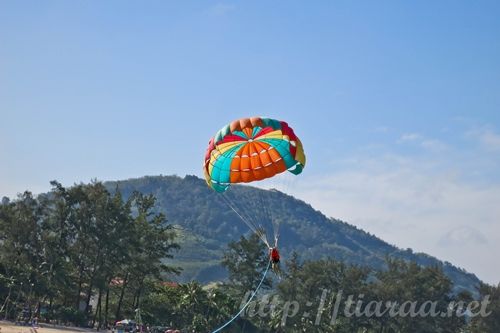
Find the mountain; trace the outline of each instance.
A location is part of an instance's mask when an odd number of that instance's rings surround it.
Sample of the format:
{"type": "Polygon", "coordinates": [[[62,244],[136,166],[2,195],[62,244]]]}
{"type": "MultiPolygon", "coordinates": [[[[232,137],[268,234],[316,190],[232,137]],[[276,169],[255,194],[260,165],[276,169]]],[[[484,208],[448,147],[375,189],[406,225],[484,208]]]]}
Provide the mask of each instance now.
{"type": "Polygon", "coordinates": [[[271,217],[277,218],[281,221],[280,230],[280,250],[284,259],[293,251],[297,251],[302,259],[318,259],[326,257],[332,257],[347,263],[368,266],[378,269],[384,268],[386,257],[400,258],[413,261],[425,266],[437,265],[442,268],[446,274],[453,282],[456,291],[467,290],[474,292],[480,281],[476,276],[447,262],[443,262],[429,255],[422,253],[415,253],[410,249],[402,250],[368,233],[340,220],[329,218],[306,203],[276,190],[264,190],[249,186],[234,186],[225,194],[219,194],[208,188],[205,181],[195,176],[187,176],[183,178],[176,176],[147,176],[141,178],[107,182],[105,184],[111,192],[118,188],[126,198],[134,191],[155,195],[157,199],[157,210],[166,214],[168,221],[177,227],[181,249],[175,256],[174,264],[183,267],[183,272],[179,279],[181,281],[196,279],[202,282],[216,281],[224,278],[226,273],[219,263],[228,242],[239,239],[241,235],[248,234],[250,229],[229,206],[233,206],[249,223],[268,223],[271,217]]]}

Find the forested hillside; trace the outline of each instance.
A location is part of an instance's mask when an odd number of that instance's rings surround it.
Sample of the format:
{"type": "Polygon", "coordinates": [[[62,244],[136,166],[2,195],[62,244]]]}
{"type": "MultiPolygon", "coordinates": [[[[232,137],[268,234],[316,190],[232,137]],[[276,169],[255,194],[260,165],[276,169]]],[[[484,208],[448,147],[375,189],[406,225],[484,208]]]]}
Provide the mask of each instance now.
{"type": "MultiPolygon", "coordinates": [[[[267,206],[273,208],[273,217],[281,218],[280,235],[280,247],[285,261],[294,250],[299,253],[301,259],[318,259],[331,257],[349,264],[357,264],[378,269],[384,268],[387,256],[414,261],[424,266],[439,266],[455,284],[455,290],[465,289],[473,291],[480,281],[475,275],[423,253],[413,253],[411,249],[399,249],[368,233],[342,221],[327,217],[306,203],[278,191],[267,191],[248,186],[233,186],[230,190],[233,197],[242,199],[247,214],[264,220],[268,218],[262,208],[262,198],[265,198],[267,206]]],[[[165,213],[169,222],[177,226],[181,248],[174,260],[184,269],[179,279],[183,281],[194,279],[204,282],[214,281],[225,277],[227,273],[220,265],[220,261],[228,242],[248,233],[249,229],[228,206],[226,202],[216,193],[208,188],[203,180],[195,176],[187,176],[183,178],[175,176],[149,176],[140,178],[105,183],[109,190],[114,191],[117,187],[126,198],[136,191],[154,195],[157,199],[157,210],[165,213]]]]}
{"type": "Polygon", "coordinates": [[[458,332],[467,327],[472,333],[499,332],[499,288],[482,284],[475,276],[429,256],[400,250],[348,224],[328,218],[301,201],[274,190],[267,191],[245,186],[230,189],[243,217],[264,224],[271,216],[282,219],[281,232],[282,270],[269,271],[268,252],[255,233],[250,233],[221,195],[210,191],[201,179],[191,176],[183,178],[159,176],[106,184],[96,181],[66,188],[55,181],[51,192],[34,196],[28,191],[11,200],[4,197],[0,205],[0,316],[26,325],[37,317],[43,322],[63,323],[100,329],[120,319],[133,317],[148,324],[180,329],[184,332],[203,332],[223,324],[235,313],[249,292],[262,285],[254,306],[248,308],[248,316],[238,318],[227,332],[241,332],[245,327],[254,332],[428,332],[433,331],[458,332]],[[364,309],[375,303],[399,313],[395,318],[390,312],[352,318],[350,296],[369,302],[364,309]],[[310,307],[332,315],[317,321],[308,320],[310,307]],[[406,315],[404,303],[423,309],[418,317],[406,315]],[[436,309],[438,315],[426,315],[424,303],[436,309]],[[253,316],[258,303],[258,309],[272,308],[277,310],[253,316]],[[482,313],[472,312],[478,305],[474,298],[480,300],[482,313]],[[343,295],[342,312],[335,311],[343,295]],[[471,312],[470,321],[462,315],[471,312]],[[184,270],[178,277],[178,265],[184,270]],[[298,311],[289,311],[290,303],[298,311]],[[223,282],[205,284],[209,281],[223,282]]]}

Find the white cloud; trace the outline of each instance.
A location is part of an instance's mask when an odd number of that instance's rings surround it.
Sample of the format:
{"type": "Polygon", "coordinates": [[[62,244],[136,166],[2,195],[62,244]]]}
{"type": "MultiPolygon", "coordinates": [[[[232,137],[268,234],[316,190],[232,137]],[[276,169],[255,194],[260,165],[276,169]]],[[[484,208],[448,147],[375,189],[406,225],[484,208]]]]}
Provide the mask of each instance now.
{"type": "Polygon", "coordinates": [[[420,144],[422,147],[431,151],[437,152],[441,152],[447,149],[448,147],[445,143],[439,140],[433,139],[424,139],[426,140],[422,140],[420,144]]]}
{"type": "Polygon", "coordinates": [[[487,282],[496,283],[500,282],[500,267],[490,264],[497,261],[496,253],[500,252],[500,206],[497,201],[500,196],[500,184],[492,182],[480,185],[472,183],[463,176],[466,170],[460,169],[461,163],[456,158],[449,160],[451,156],[445,156],[440,160],[428,157],[407,157],[388,153],[377,157],[356,156],[356,162],[346,166],[341,170],[299,183],[296,194],[329,216],[336,217],[358,226],[380,237],[386,241],[403,248],[410,247],[417,251],[426,252],[443,260],[447,260],[476,274],[487,282]]]}
{"type": "Polygon", "coordinates": [[[228,13],[232,11],[237,7],[233,4],[222,3],[218,3],[211,7],[209,11],[212,15],[219,16],[224,16],[228,14],[228,13]]]}
{"type": "Polygon", "coordinates": [[[447,144],[439,140],[435,139],[427,138],[420,134],[416,133],[406,133],[401,136],[397,141],[397,143],[402,144],[410,144],[408,143],[416,144],[421,147],[427,150],[434,152],[442,152],[448,148],[447,144]]]}
{"type": "Polygon", "coordinates": [[[416,133],[408,133],[404,134],[400,137],[399,142],[410,141],[415,141],[421,139],[422,137],[420,134],[416,133]]]}
{"type": "Polygon", "coordinates": [[[439,243],[444,246],[462,246],[465,244],[472,246],[475,245],[479,245],[487,243],[488,241],[487,237],[479,230],[473,227],[466,225],[468,226],[459,226],[451,230],[442,237],[439,243]]]}
{"type": "Polygon", "coordinates": [[[484,130],[478,134],[478,137],[482,145],[488,149],[497,151],[500,150],[500,135],[490,130],[484,130]]]}
{"type": "Polygon", "coordinates": [[[373,132],[378,133],[388,133],[390,130],[391,129],[387,126],[378,126],[373,129],[373,132]]]}
{"type": "Polygon", "coordinates": [[[466,133],[466,137],[471,138],[476,141],[485,149],[491,151],[500,151],[500,134],[494,131],[491,127],[487,125],[482,125],[484,126],[477,127],[471,130],[466,133]]]}

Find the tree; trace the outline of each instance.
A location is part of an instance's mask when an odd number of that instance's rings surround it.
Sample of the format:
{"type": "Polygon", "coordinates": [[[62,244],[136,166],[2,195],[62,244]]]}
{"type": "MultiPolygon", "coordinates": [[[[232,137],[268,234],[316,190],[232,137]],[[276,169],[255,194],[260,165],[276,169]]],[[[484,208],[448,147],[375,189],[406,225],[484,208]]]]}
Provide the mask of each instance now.
{"type": "Polygon", "coordinates": [[[175,241],[176,235],[172,227],[168,225],[164,214],[154,212],[156,199],[150,195],[136,193],[125,200],[118,190],[111,194],[101,182],[94,181],[89,184],[81,184],[66,188],[54,180],[52,192],[35,197],[29,192],[25,192],[15,200],[3,200],[0,206],[0,280],[1,312],[5,317],[12,318],[23,310],[31,316],[38,315],[42,306],[47,309],[43,319],[59,319],[81,325],[91,324],[101,328],[110,318],[111,308],[115,306],[117,315],[122,311],[129,313],[139,306],[146,280],[161,281],[165,274],[177,273],[177,269],[166,264],[172,253],[178,246],[175,241]],[[93,296],[97,297],[97,305],[93,310],[89,303],[93,296]]]}
{"type": "Polygon", "coordinates": [[[487,285],[487,284],[482,283],[479,288],[480,296],[480,301],[488,301],[489,303],[484,314],[475,316],[472,320],[470,326],[471,332],[475,333],[490,332],[500,332],[500,284],[496,286],[487,285]]]}
{"type": "Polygon", "coordinates": [[[303,313],[298,313],[294,316],[288,317],[282,312],[277,313],[271,322],[271,329],[282,332],[320,332],[328,331],[343,332],[355,332],[359,329],[366,326],[366,320],[362,318],[351,321],[343,317],[343,313],[339,312],[338,321],[331,322],[331,315],[334,308],[337,295],[362,294],[366,293],[368,286],[367,277],[370,270],[354,266],[350,266],[332,259],[327,259],[315,261],[307,261],[300,264],[296,254],[287,263],[287,273],[282,281],[278,285],[278,292],[281,302],[279,306],[283,311],[287,311],[287,304],[296,304],[297,309],[302,309],[303,313]],[[309,314],[314,310],[314,315],[309,314]],[[282,320],[286,317],[286,321],[282,320]]]}
{"type": "MultiPolygon", "coordinates": [[[[228,249],[224,254],[222,261],[222,265],[226,267],[229,273],[229,281],[228,285],[235,296],[240,297],[244,295],[249,291],[254,291],[261,279],[264,272],[269,263],[267,248],[263,246],[258,235],[254,233],[248,238],[241,236],[239,241],[228,243],[228,249]]],[[[267,276],[262,283],[262,288],[270,288],[272,285],[272,280],[267,276]]]]}
{"type": "MultiPolygon", "coordinates": [[[[414,317],[410,315],[390,317],[388,313],[372,319],[373,326],[380,332],[402,331],[407,332],[426,332],[431,331],[450,332],[458,332],[466,326],[465,318],[456,314],[457,308],[449,309],[450,304],[457,304],[461,300],[467,299],[470,295],[463,294],[458,296],[452,293],[452,282],[443,272],[440,267],[423,267],[414,262],[407,262],[402,260],[387,258],[387,269],[375,272],[376,279],[370,289],[372,298],[385,302],[396,303],[398,309],[406,302],[416,302],[418,311],[425,302],[430,301],[436,303],[433,311],[440,315],[434,315],[430,314],[423,316],[418,315],[414,317]],[[441,312],[446,314],[451,310],[452,315],[440,316],[441,312]]],[[[430,312],[430,305],[425,311],[430,312]]]]}
{"type": "Polygon", "coordinates": [[[127,286],[133,293],[132,305],[137,309],[140,305],[140,301],[144,288],[146,279],[161,280],[163,274],[178,274],[180,269],[166,265],[164,260],[172,258],[171,252],[178,249],[179,245],[175,241],[176,234],[171,226],[166,224],[166,218],[164,214],[158,213],[154,213],[155,197],[151,195],[146,195],[136,192],[131,196],[130,201],[135,212],[135,216],[133,220],[133,229],[134,238],[129,245],[134,249],[129,257],[127,258],[128,262],[121,267],[121,276],[124,282],[117,308],[116,315],[117,319],[120,315],[123,298],[123,292],[127,286]]]}
{"type": "Polygon", "coordinates": [[[33,311],[36,306],[36,296],[40,290],[44,290],[44,280],[40,273],[40,268],[43,261],[41,254],[42,252],[42,246],[40,238],[40,225],[43,215],[43,207],[33,196],[30,192],[27,191],[17,197],[19,198],[15,201],[0,205],[0,232],[0,265],[4,271],[3,275],[10,281],[15,281],[18,287],[11,285],[9,288],[9,292],[3,306],[6,318],[20,312],[22,308],[27,309],[29,316],[33,316],[33,311]],[[12,303],[12,294],[13,290],[17,294],[12,303]],[[40,280],[42,283],[35,283],[40,280]],[[12,307],[8,307],[11,302],[12,307]]]}

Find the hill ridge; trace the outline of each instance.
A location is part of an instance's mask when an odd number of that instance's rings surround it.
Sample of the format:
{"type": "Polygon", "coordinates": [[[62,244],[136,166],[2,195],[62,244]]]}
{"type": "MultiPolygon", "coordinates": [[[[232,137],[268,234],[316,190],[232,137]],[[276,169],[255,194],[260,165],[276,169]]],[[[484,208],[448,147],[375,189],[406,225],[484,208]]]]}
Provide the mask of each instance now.
{"type": "MultiPolygon", "coordinates": [[[[185,270],[178,280],[183,281],[197,279],[204,283],[225,278],[225,270],[218,264],[227,243],[249,232],[248,227],[240,221],[236,214],[228,209],[216,193],[207,187],[205,181],[191,174],[184,177],[159,175],[104,182],[108,189],[113,192],[117,187],[126,198],[134,191],[154,194],[157,199],[157,210],[165,213],[169,222],[176,225],[180,235],[181,250],[176,254],[174,263],[178,264],[185,270]]],[[[266,200],[276,203],[273,207],[286,222],[281,225],[280,249],[285,254],[297,251],[302,259],[318,259],[324,257],[331,257],[351,264],[364,265],[380,269],[385,266],[385,257],[391,257],[414,261],[423,266],[439,266],[454,283],[455,291],[466,290],[474,292],[480,281],[475,275],[446,261],[442,261],[426,253],[415,253],[410,249],[400,249],[365,231],[344,221],[329,217],[305,202],[290,195],[277,191],[265,190],[250,186],[234,186],[229,191],[234,191],[235,195],[244,195],[250,212],[258,216],[259,195],[267,193],[266,200]]]]}

